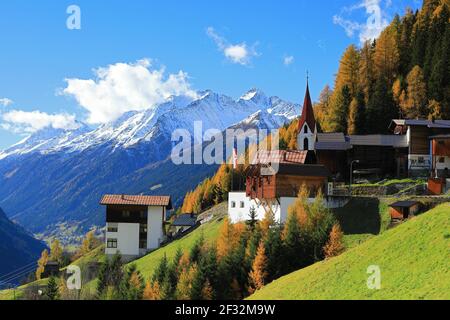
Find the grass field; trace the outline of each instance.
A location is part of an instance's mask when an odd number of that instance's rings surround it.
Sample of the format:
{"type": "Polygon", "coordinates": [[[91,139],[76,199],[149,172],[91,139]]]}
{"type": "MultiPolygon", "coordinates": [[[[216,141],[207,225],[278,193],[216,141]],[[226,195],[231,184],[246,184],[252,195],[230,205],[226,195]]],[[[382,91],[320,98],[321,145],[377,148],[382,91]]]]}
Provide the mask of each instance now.
{"type": "Polygon", "coordinates": [[[430,211],[380,235],[369,240],[357,247],[348,251],[340,256],[314,265],[286,276],[275,281],[253,295],[249,299],[260,300],[270,300],[349,299],[450,299],[450,204],[443,204],[430,211]],[[381,271],[381,290],[370,290],[367,286],[368,273],[367,268],[373,265],[379,266],[381,271]]]}
{"type": "Polygon", "coordinates": [[[203,235],[205,241],[211,243],[215,241],[218,237],[220,228],[223,223],[223,218],[227,212],[227,204],[223,203],[213,209],[215,217],[213,220],[201,226],[191,233],[181,239],[175,241],[155,251],[140,259],[133,262],[132,263],[136,264],[137,268],[142,274],[147,279],[152,276],[160,260],[166,255],[169,260],[173,258],[179,248],[183,251],[188,250],[193,247],[196,241],[203,235]]]}

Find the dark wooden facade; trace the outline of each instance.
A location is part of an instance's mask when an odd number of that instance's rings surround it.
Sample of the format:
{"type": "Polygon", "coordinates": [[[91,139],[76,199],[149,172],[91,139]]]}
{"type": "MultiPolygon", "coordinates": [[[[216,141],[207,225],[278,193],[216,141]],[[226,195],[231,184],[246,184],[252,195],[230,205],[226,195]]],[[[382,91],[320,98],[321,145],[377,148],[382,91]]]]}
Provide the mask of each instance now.
{"type": "Polygon", "coordinates": [[[324,166],[318,165],[280,165],[278,172],[271,175],[260,175],[261,169],[256,167],[249,171],[246,178],[246,195],[252,199],[275,199],[283,197],[297,197],[303,185],[309,190],[311,196],[315,196],[319,190],[324,193],[327,181],[328,183],[329,172],[324,166]]]}
{"type": "Polygon", "coordinates": [[[106,205],[106,222],[111,223],[134,223],[147,224],[148,206],[124,205],[106,205]]]}

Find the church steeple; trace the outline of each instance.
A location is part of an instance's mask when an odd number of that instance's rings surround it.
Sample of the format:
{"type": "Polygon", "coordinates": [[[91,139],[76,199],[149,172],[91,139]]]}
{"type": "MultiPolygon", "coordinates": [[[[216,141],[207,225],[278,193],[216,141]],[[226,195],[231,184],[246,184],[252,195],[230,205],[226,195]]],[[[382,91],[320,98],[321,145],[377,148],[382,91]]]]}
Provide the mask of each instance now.
{"type": "Polygon", "coordinates": [[[309,74],[307,77],[307,84],[305,97],[303,107],[302,114],[299,123],[297,139],[298,150],[304,151],[315,150],[315,146],[317,130],[316,123],[309,90],[309,74]]]}
{"type": "Polygon", "coordinates": [[[301,118],[299,124],[299,130],[303,130],[305,123],[307,124],[310,130],[314,132],[316,129],[316,123],[310,95],[309,86],[309,75],[307,78],[307,86],[306,91],[301,118]]]}

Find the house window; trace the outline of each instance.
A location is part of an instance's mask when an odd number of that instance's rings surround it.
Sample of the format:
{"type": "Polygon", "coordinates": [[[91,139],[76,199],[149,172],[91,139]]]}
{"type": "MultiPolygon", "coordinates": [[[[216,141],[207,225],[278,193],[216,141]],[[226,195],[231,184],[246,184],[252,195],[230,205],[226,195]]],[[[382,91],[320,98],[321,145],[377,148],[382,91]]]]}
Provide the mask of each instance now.
{"type": "Polygon", "coordinates": [[[116,248],[118,247],[118,243],[117,239],[107,239],[107,248],[117,249],[116,248]]]}
{"type": "Polygon", "coordinates": [[[304,141],[304,151],[308,151],[309,149],[309,142],[308,138],[305,138],[304,141]]]}
{"type": "Polygon", "coordinates": [[[237,202],[233,201],[231,203],[231,208],[236,208],[236,203],[237,202]]]}
{"type": "Polygon", "coordinates": [[[245,204],[242,200],[240,203],[240,208],[245,208],[245,204]]]}
{"type": "Polygon", "coordinates": [[[117,233],[118,231],[118,227],[116,226],[109,226],[107,230],[107,232],[112,233],[117,233]]]}
{"type": "Polygon", "coordinates": [[[140,240],[139,243],[139,248],[142,249],[147,249],[147,240],[140,240]]]}
{"type": "Polygon", "coordinates": [[[307,134],[308,132],[308,128],[305,124],[304,131],[304,133],[307,134]]]}
{"type": "Polygon", "coordinates": [[[129,218],[130,216],[130,211],[124,211],[123,210],[122,215],[124,218],[129,218]]]}
{"type": "Polygon", "coordinates": [[[440,157],[439,159],[439,163],[445,163],[445,157],[440,157]]]}
{"type": "Polygon", "coordinates": [[[423,164],[425,161],[424,157],[418,157],[418,163],[419,163],[423,164]]]}

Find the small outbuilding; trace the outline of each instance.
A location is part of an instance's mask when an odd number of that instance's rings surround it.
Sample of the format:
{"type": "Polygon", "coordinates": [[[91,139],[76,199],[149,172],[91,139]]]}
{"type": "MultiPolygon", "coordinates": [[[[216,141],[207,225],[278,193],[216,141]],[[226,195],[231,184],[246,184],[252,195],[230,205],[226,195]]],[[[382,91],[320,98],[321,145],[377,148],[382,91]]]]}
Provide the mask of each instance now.
{"type": "Polygon", "coordinates": [[[172,224],[171,223],[170,233],[174,236],[178,234],[186,232],[193,228],[194,228],[198,225],[197,216],[193,214],[183,214],[176,216],[176,217],[172,224]]]}
{"type": "Polygon", "coordinates": [[[400,201],[394,203],[390,205],[390,211],[391,219],[394,220],[405,220],[419,213],[420,213],[421,207],[422,206],[420,202],[416,201],[400,201]]]}

